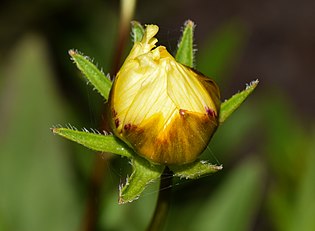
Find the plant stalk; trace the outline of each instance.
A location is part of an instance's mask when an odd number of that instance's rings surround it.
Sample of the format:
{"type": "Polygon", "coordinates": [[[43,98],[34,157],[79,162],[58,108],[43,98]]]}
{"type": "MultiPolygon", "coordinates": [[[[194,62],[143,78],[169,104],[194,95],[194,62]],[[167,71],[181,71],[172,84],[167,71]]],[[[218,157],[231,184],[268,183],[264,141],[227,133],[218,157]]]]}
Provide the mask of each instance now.
{"type": "Polygon", "coordinates": [[[147,231],[159,231],[163,229],[168,213],[170,206],[171,198],[172,186],[173,174],[170,170],[170,169],[166,167],[163,172],[162,175],[159,189],[159,193],[157,202],[155,210],[153,216],[149,225],[147,229],[147,231]]]}

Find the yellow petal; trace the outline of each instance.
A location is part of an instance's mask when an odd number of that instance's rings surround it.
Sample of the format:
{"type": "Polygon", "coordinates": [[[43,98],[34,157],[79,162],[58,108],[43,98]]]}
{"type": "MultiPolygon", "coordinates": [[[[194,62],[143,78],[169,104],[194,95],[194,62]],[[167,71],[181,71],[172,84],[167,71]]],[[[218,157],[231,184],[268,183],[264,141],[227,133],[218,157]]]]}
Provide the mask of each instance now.
{"type": "Polygon", "coordinates": [[[213,81],[199,73],[177,62],[162,45],[154,49],[157,40],[153,37],[158,31],[158,26],[151,25],[146,28],[145,36],[140,43],[136,43],[117,75],[110,96],[110,100],[112,115],[113,127],[115,134],[127,143],[140,155],[155,163],[166,164],[182,164],[194,161],[206,147],[218,124],[218,116],[220,104],[219,91],[216,85],[213,81]]]}

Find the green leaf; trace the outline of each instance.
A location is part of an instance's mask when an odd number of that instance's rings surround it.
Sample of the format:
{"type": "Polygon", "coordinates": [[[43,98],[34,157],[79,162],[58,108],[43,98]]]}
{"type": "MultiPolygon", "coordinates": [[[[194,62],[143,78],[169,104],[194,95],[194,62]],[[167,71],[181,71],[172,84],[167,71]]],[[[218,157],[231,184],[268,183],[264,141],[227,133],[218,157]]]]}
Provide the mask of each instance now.
{"type": "Polygon", "coordinates": [[[169,166],[169,167],[173,172],[175,177],[176,176],[182,178],[191,179],[195,179],[207,174],[213,173],[218,171],[222,169],[224,167],[220,166],[211,164],[205,161],[197,161],[189,164],[174,166],[169,166]]]}
{"type": "Polygon", "coordinates": [[[119,193],[119,204],[123,204],[126,203],[131,202],[139,198],[140,195],[148,184],[160,178],[161,175],[165,167],[161,165],[154,165],[142,158],[136,157],[132,159],[133,174],[132,172],[132,174],[127,180],[124,186],[120,186],[119,193]]]}
{"type": "Polygon", "coordinates": [[[89,59],[89,58],[80,54],[76,51],[72,50],[69,50],[69,54],[72,58],[72,59],[79,69],[89,81],[105,99],[106,101],[108,98],[109,94],[112,84],[112,83],[109,78],[104,75],[89,59]]]}
{"type": "Polygon", "coordinates": [[[178,49],[175,57],[178,62],[190,67],[194,67],[194,55],[193,40],[193,36],[195,25],[191,20],[187,20],[184,25],[184,28],[182,36],[178,45],[178,49]]]}
{"type": "Polygon", "coordinates": [[[314,182],[315,176],[315,170],[314,166],[315,158],[315,147],[314,142],[315,138],[315,134],[309,137],[309,143],[308,141],[309,147],[305,148],[306,153],[303,153],[303,155],[307,156],[304,167],[302,177],[298,178],[299,184],[296,195],[296,200],[295,207],[291,211],[294,218],[289,221],[291,221],[288,226],[290,231],[300,231],[315,230],[315,221],[314,217],[315,211],[315,186],[314,182]]]}
{"type": "Polygon", "coordinates": [[[225,23],[219,27],[217,31],[213,32],[210,36],[206,36],[205,43],[202,47],[198,53],[197,60],[198,70],[207,75],[217,80],[224,81],[229,73],[234,64],[238,61],[246,43],[248,36],[247,28],[243,22],[236,19],[232,19],[232,20],[225,23]]]}
{"type": "Polygon", "coordinates": [[[133,153],[126,145],[113,135],[105,135],[87,132],[88,131],[80,131],[72,129],[64,128],[54,128],[52,129],[53,133],[54,133],[73,141],[78,143],[93,150],[103,152],[108,152],[120,155],[127,157],[132,157],[133,153]]]}
{"type": "Polygon", "coordinates": [[[55,82],[57,78],[51,68],[49,46],[45,43],[46,39],[26,33],[16,41],[0,65],[0,69],[4,74],[0,94],[0,188],[0,220],[4,225],[0,226],[0,230],[16,230],[31,231],[35,230],[56,231],[62,231],[75,230],[78,226],[78,218],[81,213],[79,190],[74,180],[72,167],[69,161],[69,149],[47,130],[55,120],[62,121],[66,120],[69,109],[60,95],[55,82]]]}
{"type": "Polygon", "coordinates": [[[131,35],[134,43],[139,42],[141,41],[145,32],[145,31],[142,25],[137,21],[131,21],[131,35]]]}
{"type": "Polygon", "coordinates": [[[254,81],[253,81],[247,86],[245,90],[234,95],[232,97],[221,104],[219,119],[219,121],[221,124],[238,108],[253,91],[255,89],[259,82],[260,81],[256,80],[254,81]]]}
{"type": "Polygon", "coordinates": [[[218,187],[214,195],[213,195],[207,199],[204,199],[202,205],[198,208],[198,212],[191,218],[192,220],[190,229],[186,226],[186,230],[209,230],[232,231],[237,231],[252,230],[250,227],[253,218],[258,211],[262,197],[264,180],[263,167],[260,161],[255,159],[253,159],[244,163],[233,171],[229,175],[222,185],[218,187]]]}

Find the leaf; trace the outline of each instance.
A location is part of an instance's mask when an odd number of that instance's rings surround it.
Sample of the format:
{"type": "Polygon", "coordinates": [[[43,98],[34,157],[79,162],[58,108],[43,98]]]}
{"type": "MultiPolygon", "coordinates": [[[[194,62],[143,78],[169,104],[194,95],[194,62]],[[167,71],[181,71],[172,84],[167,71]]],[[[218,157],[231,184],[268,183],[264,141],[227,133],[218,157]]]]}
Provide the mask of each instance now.
{"type": "Polygon", "coordinates": [[[205,161],[197,161],[192,163],[184,165],[170,166],[168,167],[173,171],[174,175],[174,176],[182,178],[191,179],[195,179],[207,174],[213,173],[218,171],[222,169],[224,167],[211,164],[205,161]]]}
{"type": "Polygon", "coordinates": [[[28,231],[39,230],[52,231],[57,230],[61,231],[74,230],[78,227],[78,219],[81,209],[77,186],[74,181],[72,167],[69,161],[69,149],[47,130],[55,120],[64,121],[69,115],[64,114],[69,110],[65,102],[58,94],[55,79],[54,72],[51,68],[49,50],[41,37],[26,34],[17,40],[10,54],[6,56],[5,65],[0,67],[4,72],[3,89],[0,93],[0,174],[0,221],[5,224],[2,230],[19,230],[28,231]]]}
{"type": "Polygon", "coordinates": [[[133,153],[126,145],[113,135],[105,135],[87,132],[85,131],[78,131],[73,129],[63,128],[54,128],[52,129],[53,133],[54,133],[73,141],[78,143],[93,150],[103,152],[108,152],[120,155],[127,157],[132,157],[133,153]]]}
{"type": "Polygon", "coordinates": [[[214,195],[208,199],[204,199],[202,206],[198,208],[198,212],[192,219],[191,228],[185,230],[209,230],[234,231],[253,230],[248,227],[251,225],[252,218],[258,210],[262,196],[262,185],[264,181],[263,168],[259,160],[251,160],[246,162],[234,170],[217,190],[214,195]]]}
{"type": "Polygon", "coordinates": [[[160,165],[154,165],[142,158],[136,157],[134,158],[133,158],[131,163],[132,165],[133,171],[132,175],[128,178],[124,186],[120,186],[119,193],[119,204],[123,204],[126,203],[131,202],[139,198],[140,195],[148,184],[160,178],[161,175],[164,169],[164,166],[160,165]]]}
{"type": "Polygon", "coordinates": [[[315,176],[315,170],[314,166],[315,158],[315,146],[314,141],[315,137],[314,134],[309,137],[309,141],[307,146],[304,151],[308,152],[302,154],[308,157],[305,162],[304,170],[302,175],[299,179],[299,184],[296,195],[297,200],[296,201],[295,206],[291,211],[294,219],[289,220],[293,223],[289,223],[288,226],[290,231],[302,231],[315,230],[315,221],[314,217],[315,211],[315,186],[314,182],[315,176]]]}
{"type": "Polygon", "coordinates": [[[109,94],[112,84],[112,83],[109,78],[104,75],[89,59],[89,58],[80,54],[76,51],[72,50],[69,50],[69,54],[72,58],[72,59],[79,69],[89,81],[97,90],[104,98],[106,101],[108,98],[109,94]]]}
{"type": "Polygon", "coordinates": [[[301,202],[310,208],[313,207],[311,197],[305,198],[300,194],[301,186],[303,187],[307,185],[312,187],[310,183],[305,181],[308,176],[307,172],[309,171],[313,162],[309,155],[309,144],[313,143],[315,137],[310,137],[301,124],[301,116],[295,113],[292,113],[295,109],[288,99],[284,97],[279,89],[268,89],[268,94],[260,101],[258,113],[261,115],[260,124],[267,124],[262,132],[264,133],[264,140],[263,149],[269,169],[274,179],[269,186],[268,194],[266,200],[266,206],[270,222],[274,230],[284,231],[297,230],[314,230],[314,228],[308,229],[303,228],[305,222],[306,227],[308,212],[313,212],[305,208],[301,208],[299,203],[301,202]],[[302,202],[306,198],[307,202],[302,202]]]}
{"type": "Polygon", "coordinates": [[[222,78],[227,76],[228,72],[236,61],[237,61],[247,39],[248,35],[247,30],[245,24],[238,20],[234,19],[222,25],[210,36],[205,39],[206,43],[202,47],[198,53],[197,60],[198,70],[207,75],[219,81],[226,80],[226,78],[222,79],[222,78]]]}
{"type": "Polygon", "coordinates": [[[131,21],[131,35],[134,43],[139,42],[142,40],[143,36],[145,31],[142,25],[137,21],[131,21]]]}
{"type": "Polygon", "coordinates": [[[221,104],[220,112],[219,117],[219,121],[221,124],[238,108],[253,91],[255,89],[259,82],[260,81],[257,80],[253,81],[247,86],[245,90],[234,95],[232,97],[221,104]]]}
{"type": "Polygon", "coordinates": [[[178,45],[178,49],[175,57],[178,62],[190,67],[194,67],[194,56],[193,39],[195,24],[191,20],[187,20],[184,25],[184,28],[182,36],[178,45]]]}

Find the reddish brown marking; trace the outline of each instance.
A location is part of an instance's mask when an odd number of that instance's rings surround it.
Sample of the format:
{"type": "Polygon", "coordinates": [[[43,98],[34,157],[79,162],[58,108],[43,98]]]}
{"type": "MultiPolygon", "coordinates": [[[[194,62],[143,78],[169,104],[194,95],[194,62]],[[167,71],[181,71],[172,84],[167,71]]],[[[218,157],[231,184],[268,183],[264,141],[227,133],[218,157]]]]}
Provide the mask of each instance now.
{"type": "Polygon", "coordinates": [[[125,124],[124,127],[125,130],[130,130],[131,128],[131,124],[125,124]]]}
{"type": "Polygon", "coordinates": [[[120,122],[119,118],[116,118],[115,121],[115,125],[117,129],[120,124],[120,122]]]}
{"type": "Polygon", "coordinates": [[[117,115],[117,113],[113,107],[112,109],[112,113],[113,117],[116,117],[117,115]]]}
{"type": "Polygon", "coordinates": [[[210,109],[210,108],[206,106],[205,108],[208,116],[211,117],[215,117],[216,115],[215,111],[210,109]]]}

